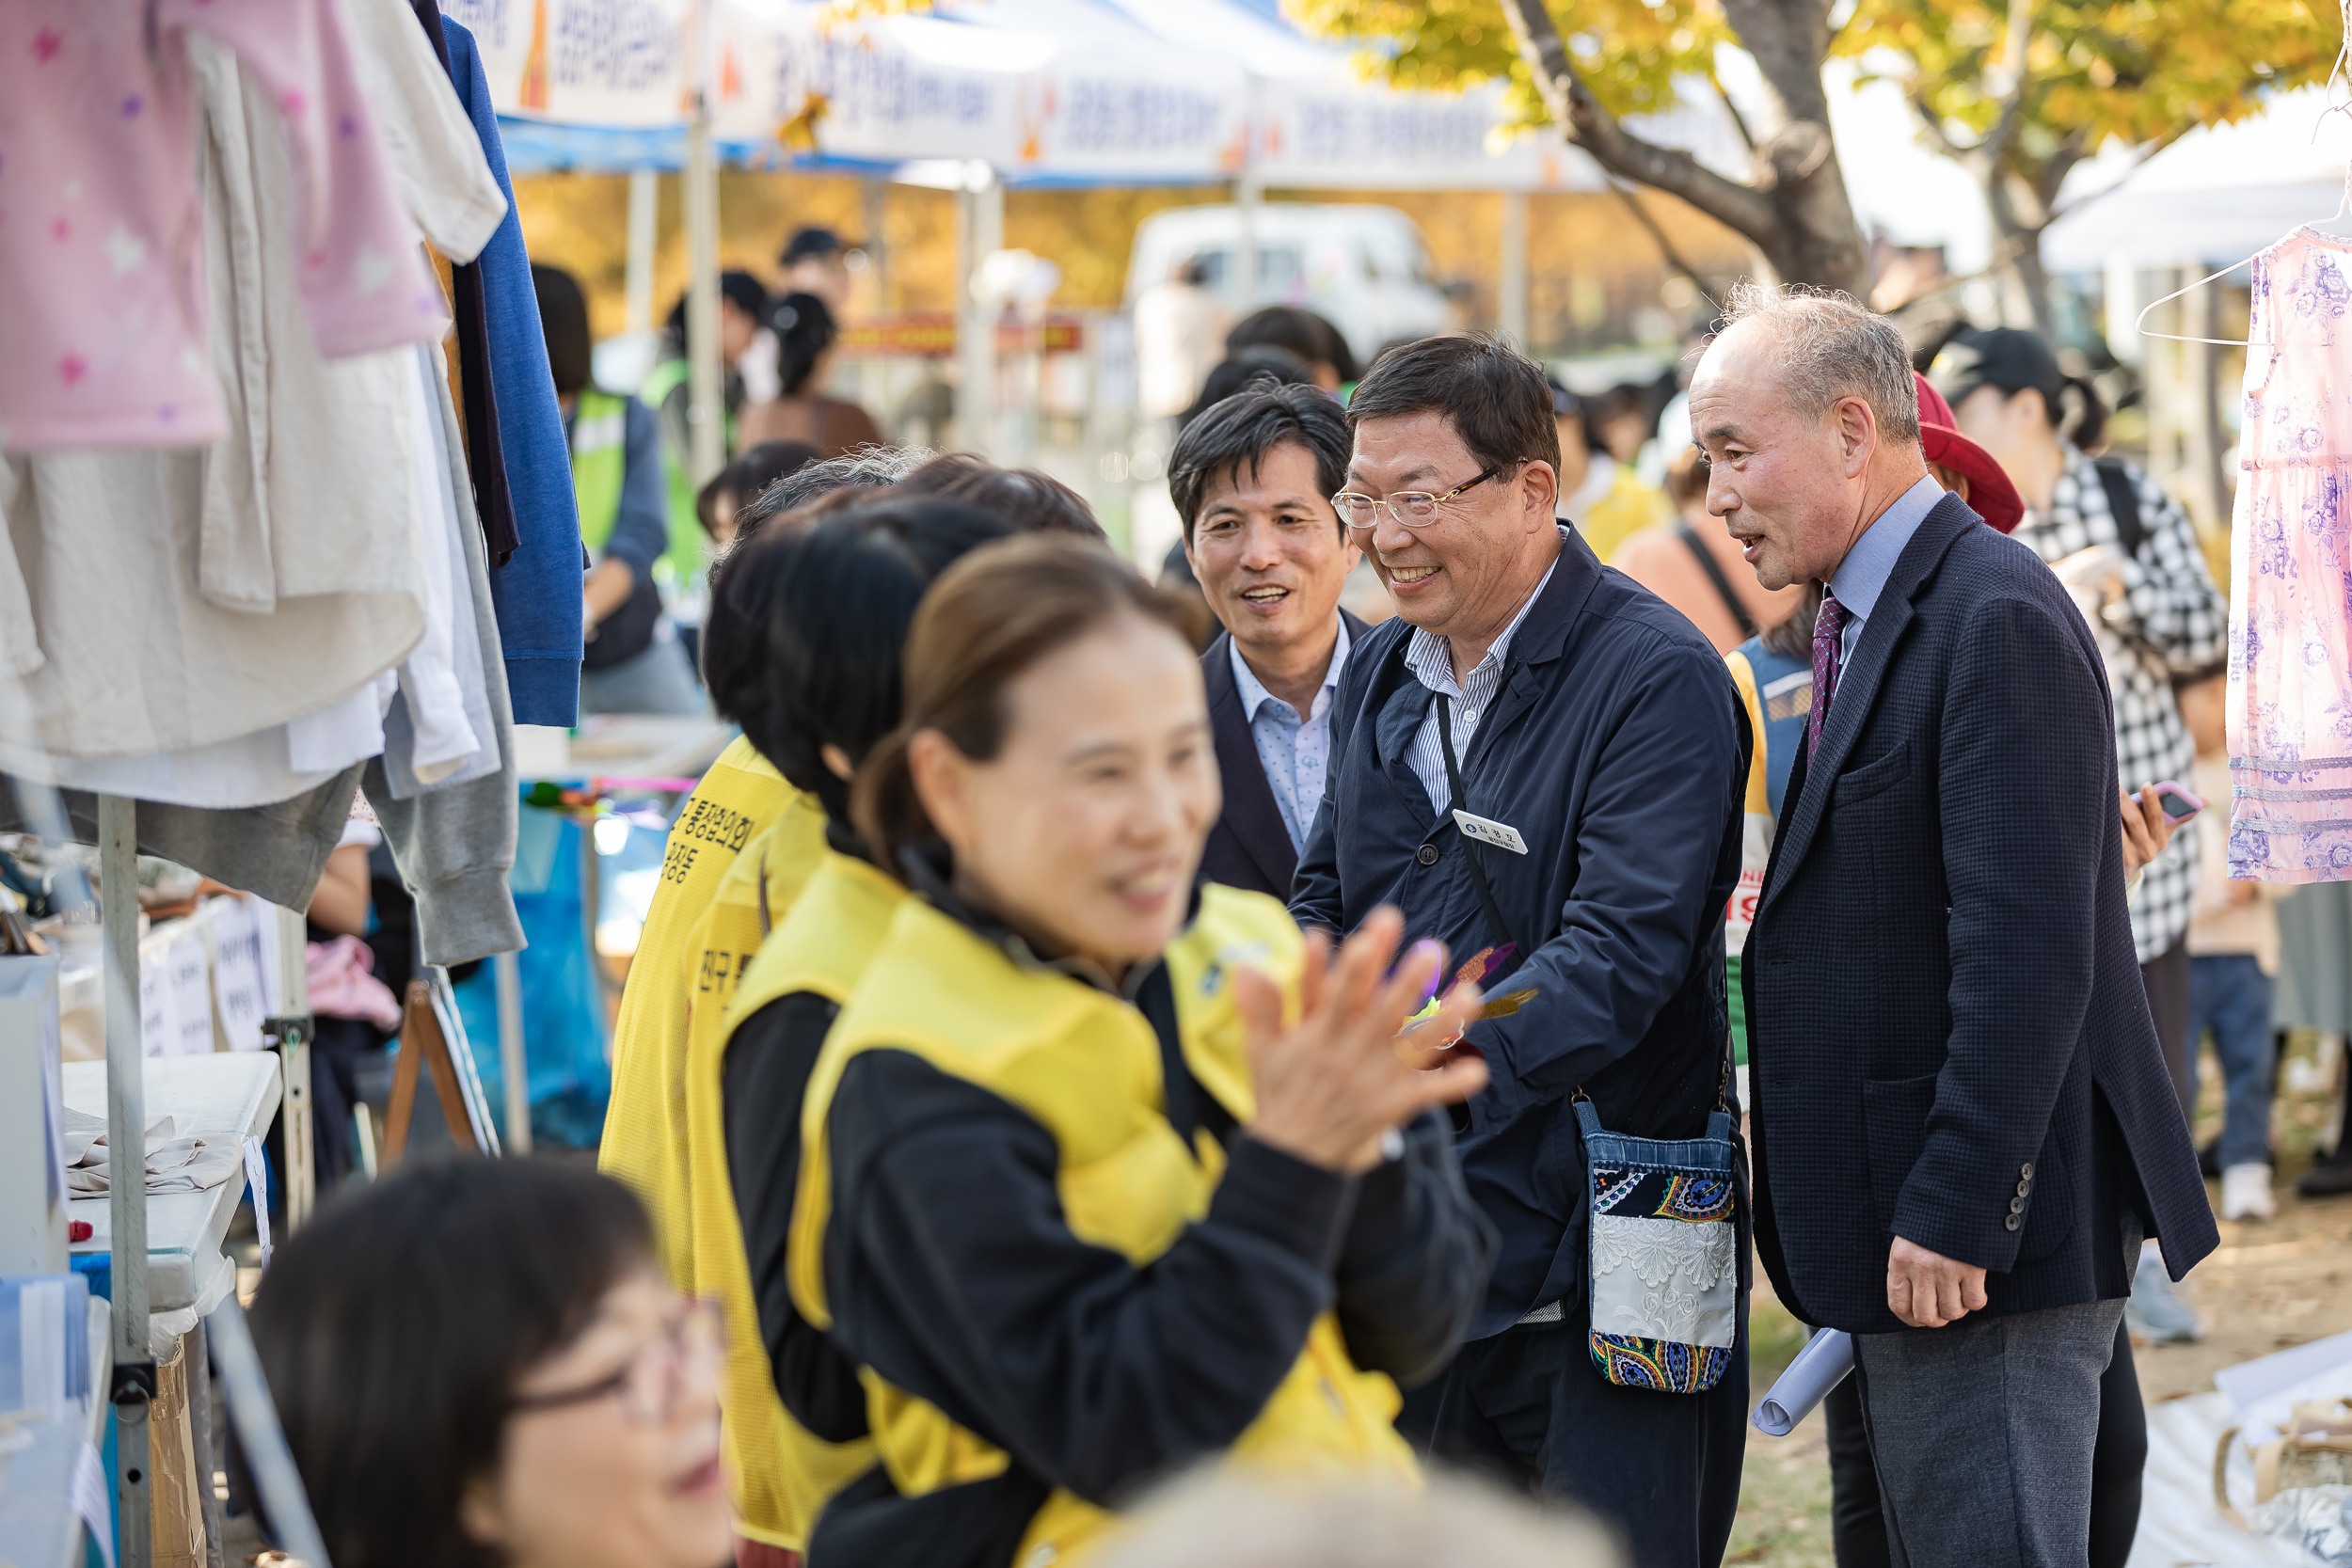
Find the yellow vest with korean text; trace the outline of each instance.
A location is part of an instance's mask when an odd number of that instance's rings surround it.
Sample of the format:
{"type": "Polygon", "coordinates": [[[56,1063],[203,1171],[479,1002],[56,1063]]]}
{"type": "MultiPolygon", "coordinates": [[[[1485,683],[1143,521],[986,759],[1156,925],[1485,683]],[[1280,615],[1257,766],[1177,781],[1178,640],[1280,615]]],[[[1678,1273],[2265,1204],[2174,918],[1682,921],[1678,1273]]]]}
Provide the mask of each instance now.
{"type": "MultiPolygon", "coordinates": [[[[1024,965],[963,924],[920,900],[906,899],[828,1039],[803,1104],[803,1156],[789,1253],[793,1296],[812,1323],[831,1327],[820,1264],[832,1190],[826,1116],[846,1064],[869,1050],[902,1050],[1009,1101],[1044,1125],[1059,1146],[1058,1194],[1073,1233],[1145,1266],[1205,1214],[1225,1164],[1222,1148],[1203,1130],[1189,1148],[1164,1115],[1161,1048],[1150,1023],[1133,1005],[1054,969],[1024,965]]],[[[1183,1054],[1197,1083],[1244,1123],[1255,1110],[1242,1022],[1232,1001],[1232,971],[1253,966],[1277,978],[1294,1009],[1304,942],[1281,904],[1262,895],[1206,884],[1198,918],[1166,951],[1183,1054]]],[[[1353,1364],[1334,1313],[1317,1318],[1299,1357],[1229,1452],[1227,1462],[1287,1473],[1417,1472],[1392,1423],[1401,1402],[1391,1379],[1353,1364]]],[[[875,1442],[896,1490],[910,1497],[1001,1475],[1009,1454],[863,1368],[875,1442]]],[[[1103,1530],[1110,1515],[1072,1493],[1057,1489],[1030,1522],[1014,1561],[1062,1561],[1103,1530]]]]}
{"type": "MultiPolygon", "coordinates": [[[[825,848],[820,806],[805,797],[808,809],[789,811],[737,861],[706,915],[684,1071],[695,1293],[720,1302],[726,1322],[728,1353],[722,1386],[723,1434],[739,1534],[790,1550],[802,1550],[818,1512],[834,1493],[874,1463],[870,1443],[834,1445],[815,1437],[791,1418],[777,1395],[757,1309],[727,1158],[723,1087],[723,1056],[736,1023],[765,1005],[793,991],[815,990],[841,1003],[876,945],[902,892],[871,867],[825,848]]],[[[776,1106],[774,1115],[798,1117],[798,1106],[776,1106]]]]}
{"type": "Polygon", "coordinates": [[[739,737],[723,751],[682,804],[668,835],[662,869],[635,950],[612,1034],[612,1090],[597,1158],[598,1169],[628,1183],[645,1203],[654,1223],[658,1260],[677,1289],[693,1290],[683,1071],[691,1013],[702,957],[698,927],[738,856],[788,809],[803,810],[821,823],[821,806],[790,784],[748,741],[739,737]]]}

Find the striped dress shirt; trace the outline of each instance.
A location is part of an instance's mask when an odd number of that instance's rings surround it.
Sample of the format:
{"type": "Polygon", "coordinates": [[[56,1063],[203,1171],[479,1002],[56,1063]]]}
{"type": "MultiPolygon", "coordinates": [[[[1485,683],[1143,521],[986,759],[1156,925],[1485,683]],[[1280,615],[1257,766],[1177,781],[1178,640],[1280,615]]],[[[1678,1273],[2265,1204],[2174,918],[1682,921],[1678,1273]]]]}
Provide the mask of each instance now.
{"type": "MultiPolygon", "coordinates": [[[[1407,642],[1405,658],[1410,671],[1425,688],[1449,699],[1456,760],[1466,759],[1477,727],[1500,688],[1512,639],[1557,567],[1557,558],[1464,682],[1456,683],[1450,646],[1445,638],[1417,626],[1407,642]]],[[[1423,785],[1435,811],[1441,816],[1451,808],[1451,793],[1438,730],[1438,705],[1433,702],[1414,736],[1406,760],[1423,785]]]]}

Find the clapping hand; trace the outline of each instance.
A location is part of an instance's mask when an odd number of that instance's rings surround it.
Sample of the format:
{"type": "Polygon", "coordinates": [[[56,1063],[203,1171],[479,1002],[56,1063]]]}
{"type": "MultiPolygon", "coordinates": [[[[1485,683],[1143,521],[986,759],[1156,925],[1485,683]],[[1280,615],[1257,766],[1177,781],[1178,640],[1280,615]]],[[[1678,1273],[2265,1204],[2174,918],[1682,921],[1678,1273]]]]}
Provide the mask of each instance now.
{"type": "MultiPolygon", "coordinates": [[[[1463,1101],[1486,1086],[1486,1063],[1466,1053],[1453,1053],[1425,1069],[1407,1059],[1398,1037],[1447,960],[1442,943],[1418,942],[1391,971],[1404,920],[1394,908],[1382,907],[1332,956],[1327,936],[1311,931],[1301,977],[1299,1018],[1285,1028],[1280,990],[1270,977],[1250,969],[1235,972],[1236,1005],[1246,1024],[1257,1110],[1247,1130],[1262,1142],[1323,1167],[1356,1175],[1378,1164],[1384,1136],[1432,1107],[1463,1101]]],[[[1475,985],[1456,984],[1428,1022],[1435,1039],[1452,1038],[1471,1021],[1482,998],[1475,985]]]]}

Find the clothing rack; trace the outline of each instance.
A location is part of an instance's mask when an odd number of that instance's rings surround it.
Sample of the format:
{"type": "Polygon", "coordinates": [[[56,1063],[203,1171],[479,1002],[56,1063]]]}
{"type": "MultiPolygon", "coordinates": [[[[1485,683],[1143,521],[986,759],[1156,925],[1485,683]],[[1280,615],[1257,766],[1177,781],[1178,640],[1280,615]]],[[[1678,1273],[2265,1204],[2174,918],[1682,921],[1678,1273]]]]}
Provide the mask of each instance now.
{"type": "MultiPolygon", "coordinates": [[[[150,1424],[158,1378],[151,1342],[145,1126],[145,1060],[141,1034],[138,930],[136,801],[103,794],[97,799],[108,1126],[112,1368],[107,1394],[117,1418],[118,1568],[149,1568],[152,1558],[150,1424]]],[[[278,928],[279,1009],[262,1027],[281,1055],[283,1156],[288,1232],[306,1221],[313,1199],[309,1047],[310,1029],[301,914],[274,905],[278,928]]],[[[235,1409],[241,1389],[232,1384],[228,1390],[239,1426],[255,1418],[235,1409]]],[[[255,1190],[251,1200],[265,1207],[267,1194],[255,1190]]],[[[306,1513],[301,1527],[316,1537],[306,1513]]]]}
{"type": "Polygon", "coordinates": [[[98,802],[103,927],[102,969],[108,1100],[112,1369],[108,1396],[117,1415],[118,1552],[119,1568],[148,1568],[151,1559],[149,1411],[156,1392],[156,1369],[150,1341],[146,1190],[144,1064],[140,1029],[135,801],[102,795],[98,802]]]}

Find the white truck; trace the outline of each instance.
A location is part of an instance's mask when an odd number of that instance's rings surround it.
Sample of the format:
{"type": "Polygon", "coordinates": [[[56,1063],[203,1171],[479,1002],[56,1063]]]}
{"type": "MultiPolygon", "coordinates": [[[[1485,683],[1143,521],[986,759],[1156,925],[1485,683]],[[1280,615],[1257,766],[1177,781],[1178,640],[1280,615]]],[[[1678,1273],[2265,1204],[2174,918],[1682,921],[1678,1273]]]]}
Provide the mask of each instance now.
{"type": "Polygon", "coordinates": [[[1431,279],[1427,252],[1414,220],[1395,208],[1367,204],[1269,203],[1256,207],[1253,223],[1258,261],[1255,289],[1248,299],[1241,298],[1236,262],[1242,225],[1241,211],[1231,204],[1170,208],[1142,222],[1133,245],[1125,296],[1131,308],[1142,290],[1168,279],[1185,261],[1201,261],[1204,285],[1220,298],[1234,320],[1268,304],[1298,305],[1316,310],[1339,327],[1360,363],[1394,339],[1423,336],[1447,329],[1450,320],[1446,299],[1431,279]]]}

